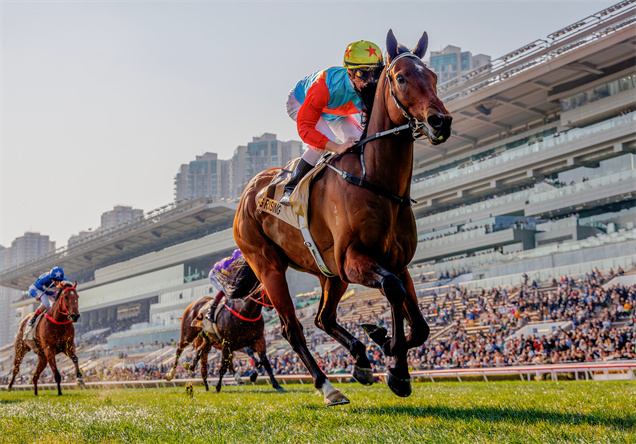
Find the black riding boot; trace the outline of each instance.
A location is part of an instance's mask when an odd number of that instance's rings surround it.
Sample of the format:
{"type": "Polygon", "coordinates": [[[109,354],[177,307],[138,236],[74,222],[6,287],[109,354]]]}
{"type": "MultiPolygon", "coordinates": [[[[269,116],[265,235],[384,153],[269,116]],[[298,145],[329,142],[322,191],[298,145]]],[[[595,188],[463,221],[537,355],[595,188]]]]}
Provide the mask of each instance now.
{"type": "Polygon", "coordinates": [[[215,316],[218,306],[222,299],[224,295],[224,293],[223,292],[219,292],[216,296],[212,304],[211,305],[210,309],[206,316],[206,318],[210,320],[213,323],[215,323],[215,316]]]}
{"type": "Polygon", "coordinates": [[[279,204],[287,206],[291,205],[290,200],[291,195],[299,182],[314,166],[310,164],[303,159],[301,159],[297,165],[290,179],[284,188],[284,194],[280,200],[279,204]]]}

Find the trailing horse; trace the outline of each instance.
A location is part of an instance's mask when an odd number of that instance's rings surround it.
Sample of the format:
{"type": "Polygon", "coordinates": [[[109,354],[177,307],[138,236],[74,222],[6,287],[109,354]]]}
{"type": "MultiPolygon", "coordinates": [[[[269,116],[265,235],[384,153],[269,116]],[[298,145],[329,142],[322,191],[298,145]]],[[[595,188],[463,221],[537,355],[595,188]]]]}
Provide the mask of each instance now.
{"type": "Polygon", "coordinates": [[[33,313],[22,320],[16,338],[13,376],[6,390],[11,390],[23,359],[28,351],[33,350],[38,356],[39,360],[32,379],[34,388],[34,394],[38,395],[38,379],[48,363],[54,375],[59,395],[61,395],[61,377],[56,364],[56,354],[65,353],[72,361],[75,367],[77,379],[80,386],[84,386],[83,378],[75,351],[73,323],[77,321],[80,316],[78,308],[78,297],[75,281],[74,285],[69,284],[60,290],[49,310],[42,315],[42,319],[36,325],[33,340],[24,340],[24,329],[33,313]]]}
{"type": "Polygon", "coordinates": [[[379,80],[366,132],[369,140],[343,155],[331,156],[322,178],[313,183],[310,193],[309,228],[315,244],[332,276],[323,275],[305,245],[301,231],[258,208],[257,195],[281,170],[268,169],[252,179],[242,195],[234,222],[235,241],[259,279],[264,284],[281,320],[283,336],[288,340],[311,374],[316,388],[321,389],[327,405],[349,403],[348,399],[331,385],[310,353],[288,289],[285,273],[287,266],[319,276],[322,293],[314,323],[343,345],[355,359],[353,378],[369,386],[374,380],[364,344],[336,322],[337,307],[349,283],[380,289],[390,303],[392,312],[392,332],[390,337],[382,327],[366,326],[371,338],[380,344],[386,354],[395,358],[395,367],[388,369],[387,384],[397,396],[407,396],[412,392],[407,361],[407,349],[422,345],[428,337],[429,328],[419,310],[413,284],[407,268],[417,248],[416,224],[410,204],[414,138],[425,136],[434,145],[444,142],[450,135],[451,117],[436,93],[437,76],[421,62],[428,45],[428,38],[425,32],[412,52],[398,43],[390,30],[387,36],[387,65],[379,80]],[[407,337],[404,320],[411,326],[407,337]]]}
{"type": "Polygon", "coordinates": [[[212,298],[208,297],[203,297],[193,302],[185,309],[181,323],[181,337],[177,347],[175,361],[169,373],[165,376],[165,380],[173,380],[179,358],[184,349],[191,344],[196,348],[194,362],[189,366],[189,370],[194,371],[199,359],[201,360],[201,373],[206,391],[210,389],[207,382],[208,366],[208,355],[212,346],[222,352],[220,374],[216,389],[218,393],[221,389],[223,376],[228,369],[232,370],[232,352],[241,350],[250,355],[258,369],[262,365],[268,374],[273,388],[280,391],[284,391],[275,378],[266,354],[266,343],[264,337],[264,323],[261,312],[263,306],[272,306],[268,301],[264,290],[258,290],[256,297],[249,295],[243,299],[228,299],[217,316],[216,323],[218,335],[214,332],[204,332],[202,328],[192,326],[200,311],[212,298]],[[258,356],[257,360],[254,351],[258,356]]]}

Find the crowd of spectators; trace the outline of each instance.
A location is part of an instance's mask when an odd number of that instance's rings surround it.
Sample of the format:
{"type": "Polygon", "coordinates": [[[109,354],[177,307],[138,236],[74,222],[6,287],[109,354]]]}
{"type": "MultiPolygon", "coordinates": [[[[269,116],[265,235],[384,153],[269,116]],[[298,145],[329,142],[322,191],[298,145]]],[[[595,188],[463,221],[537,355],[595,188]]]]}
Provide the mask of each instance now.
{"type": "MultiPolygon", "coordinates": [[[[636,358],[634,347],[634,306],[636,302],[636,285],[626,286],[618,284],[605,289],[604,284],[625,272],[619,267],[604,275],[596,268],[578,277],[562,276],[540,285],[523,274],[517,287],[498,287],[470,292],[464,287],[449,287],[445,292],[420,298],[420,308],[433,332],[425,345],[408,351],[410,367],[415,370],[602,361],[636,358]],[[530,323],[559,323],[553,333],[546,336],[514,334],[530,323]]],[[[339,310],[339,319],[344,319],[343,326],[366,345],[373,370],[377,372],[385,371],[392,363],[359,327],[363,323],[376,323],[390,330],[390,309],[385,299],[359,300],[339,310]]],[[[321,331],[311,327],[305,331],[309,348],[325,373],[350,373],[355,361],[343,347],[321,331]]],[[[85,373],[85,381],[159,380],[169,371],[172,364],[125,363],[123,359],[119,364],[109,367],[93,367],[85,373]]],[[[269,335],[270,363],[276,375],[307,374],[306,369],[297,354],[284,347],[276,323],[269,335]],[[273,344],[280,348],[273,350],[273,344]]],[[[254,371],[254,362],[238,353],[234,364],[238,374],[247,375],[254,371]]],[[[182,365],[193,360],[187,354],[178,367],[177,378],[186,378],[194,376],[182,365]]],[[[219,359],[211,356],[209,369],[210,375],[218,375],[219,359]]],[[[52,377],[49,371],[42,380],[49,383],[52,377]]],[[[25,383],[31,375],[22,375],[20,380],[25,383]]],[[[72,379],[72,368],[65,375],[72,379]]],[[[3,363],[0,371],[6,370],[7,363],[3,363]]],[[[7,375],[0,383],[7,383],[7,375]]]]}

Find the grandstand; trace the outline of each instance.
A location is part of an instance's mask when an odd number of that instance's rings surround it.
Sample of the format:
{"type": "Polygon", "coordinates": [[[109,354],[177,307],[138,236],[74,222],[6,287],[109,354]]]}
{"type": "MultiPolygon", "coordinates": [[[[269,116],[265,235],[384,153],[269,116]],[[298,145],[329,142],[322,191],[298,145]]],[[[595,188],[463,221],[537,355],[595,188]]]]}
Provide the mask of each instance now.
{"type": "MultiPolygon", "coordinates": [[[[580,277],[597,267],[604,276],[620,267],[629,273],[636,262],[636,169],[634,163],[636,86],[634,1],[625,1],[516,50],[458,79],[439,85],[440,96],[453,115],[453,134],[446,144],[436,146],[416,141],[412,193],[419,243],[411,268],[422,310],[432,327],[431,344],[452,340],[460,330],[467,336],[496,335],[489,324],[466,318],[471,310],[499,301],[500,296],[485,297],[480,293],[503,285],[509,306],[519,308],[522,292],[547,296],[558,291],[551,281],[561,276],[580,277]],[[521,285],[523,273],[538,285],[535,290],[521,285]]],[[[166,346],[178,339],[180,316],[190,302],[210,292],[206,273],[214,262],[236,249],[231,228],[237,203],[202,199],[171,203],[123,226],[100,232],[14,268],[0,271],[1,286],[25,290],[35,277],[55,265],[64,267],[68,277],[79,282],[81,316],[77,334],[98,337],[105,348],[84,353],[100,355],[103,361],[115,356],[124,367],[136,359],[162,366],[170,359],[166,346]],[[126,347],[139,347],[139,356],[118,357],[126,347]]],[[[346,325],[386,318],[388,306],[378,291],[353,287],[354,292],[339,307],[339,320],[346,325]]],[[[545,320],[538,299],[536,305],[507,320],[492,319],[507,329],[545,320]]],[[[293,294],[311,291],[317,282],[316,278],[290,273],[293,294]]],[[[291,369],[298,363],[285,355],[288,349],[271,330],[268,336],[291,369]]],[[[12,303],[22,316],[34,309],[32,298],[23,298],[12,303]]],[[[311,335],[315,308],[309,305],[299,317],[311,335]]]]}

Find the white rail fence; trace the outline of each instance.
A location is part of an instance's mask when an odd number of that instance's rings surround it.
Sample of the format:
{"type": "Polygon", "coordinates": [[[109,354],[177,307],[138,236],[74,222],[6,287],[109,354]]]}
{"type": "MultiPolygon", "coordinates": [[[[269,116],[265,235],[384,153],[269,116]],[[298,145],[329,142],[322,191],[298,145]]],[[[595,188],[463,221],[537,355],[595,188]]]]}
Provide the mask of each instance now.
{"type": "MultiPolygon", "coordinates": [[[[411,372],[411,379],[435,382],[442,380],[455,379],[462,383],[468,377],[472,380],[476,377],[483,378],[484,381],[489,382],[488,376],[518,376],[523,381],[542,380],[548,375],[552,381],[558,381],[558,374],[574,374],[575,380],[593,380],[597,381],[620,380],[636,380],[636,361],[619,361],[621,362],[545,365],[534,365],[510,367],[476,368],[432,370],[415,371],[411,372]]],[[[188,384],[199,385],[203,384],[201,378],[190,378],[168,381],[162,380],[107,381],[86,383],[86,389],[156,388],[163,387],[180,387],[188,384]]],[[[284,385],[289,384],[312,384],[312,377],[308,375],[277,375],[277,380],[284,385]]],[[[329,379],[335,382],[343,383],[352,381],[352,375],[347,373],[328,375],[329,379]]],[[[13,390],[33,390],[33,384],[14,385],[13,390]]],[[[38,388],[42,390],[56,390],[56,384],[39,384],[38,388]]],[[[236,381],[232,376],[224,379],[224,386],[238,385],[236,381]]],[[[67,390],[77,388],[77,383],[61,383],[62,388],[67,390]]],[[[269,384],[269,378],[265,376],[259,376],[257,382],[269,384]]],[[[375,373],[374,376],[384,382],[386,378],[386,373],[375,373]]],[[[218,378],[208,378],[208,384],[213,387],[218,382],[218,378]]],[[[240,383],[250,380],[246,377],[242,377],[240,383]]],[[[6,386],[1,388],[6,391],[6,386]]]]}

